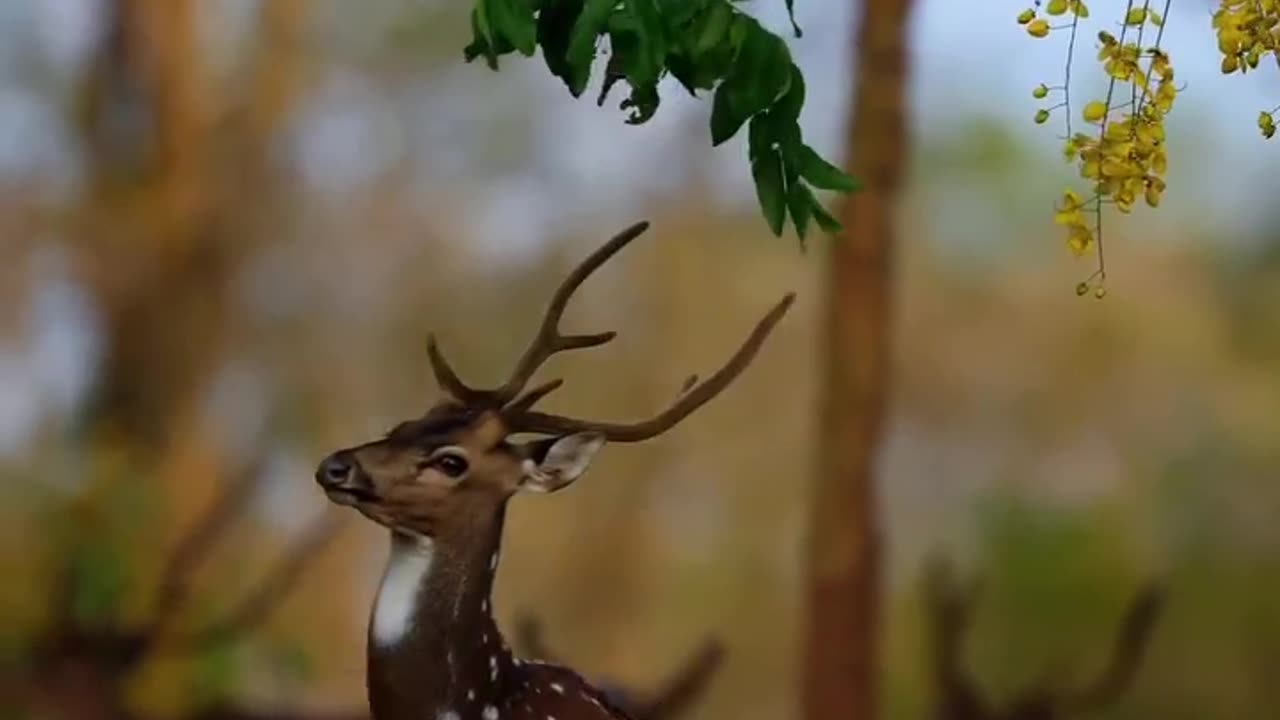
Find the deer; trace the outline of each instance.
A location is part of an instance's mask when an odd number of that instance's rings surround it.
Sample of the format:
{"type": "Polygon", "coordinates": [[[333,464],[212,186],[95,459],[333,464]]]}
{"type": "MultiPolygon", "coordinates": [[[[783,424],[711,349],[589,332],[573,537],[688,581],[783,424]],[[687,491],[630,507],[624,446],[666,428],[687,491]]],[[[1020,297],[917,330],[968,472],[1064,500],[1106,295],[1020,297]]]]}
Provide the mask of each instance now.
{"type": "Polygon", "coordinates": [[[670,405],[646,420],[629,423],[597,421],[537,411],[535,405],[564,383],[558,378],[528,388],[536,370],[557,353],[600,346],[612,340],[617,333],[562,334],[559,323],[573,293],[595,271],[650,226],[641,221],[612,237],[574,268],[555,291],[535,335],[504,383],[494,388],[478,388],[465,384],[444,356],[433,333],[427,336],[427,355],[442,396],[419,417],[396,424],[384,437],[333,452],[318,464],[314,479],[331,503],[349,507],[389,531],[389,556],[369,616],[366,644],[366,693],[374,720],[633,720],[604,693],[568,667],[515,657],[495,622],[491,598],[508,501],[518,493],[547,494],[562,491],[579,478],[606,442],[636,443],[664,434],[723,391],[744,371],[796,298],[788,292],[759,322],[734,354],[706,380],[690,377],[670,405]]]}

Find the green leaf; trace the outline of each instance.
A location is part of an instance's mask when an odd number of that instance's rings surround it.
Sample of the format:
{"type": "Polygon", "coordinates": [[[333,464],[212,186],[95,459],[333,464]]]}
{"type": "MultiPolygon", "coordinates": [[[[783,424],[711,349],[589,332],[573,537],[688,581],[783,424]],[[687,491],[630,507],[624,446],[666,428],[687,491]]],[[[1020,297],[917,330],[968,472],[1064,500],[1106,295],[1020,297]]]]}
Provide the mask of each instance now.
{"type": "Polygon", "coordinates": [[[794,158],[802,141],[802,135],[798,120],[805,97],[806,90],[803,78],[798,67],[793,64],[790,69],[790,79],[787,91],[768,112],[770,120],[769,134],[782,150],[785,162],[789,165],[795,165],[794,158]]]}
{"type": "Polygon", "coordinates": [[[827,211],[815,197],[813,197],[812,193],[808,193],[810,200],[810,207],[813,214],[813,218],[824,232],[834,235],[843,230],[842,225],[831,215],[827,211]]]}
{"type": "Polygon", "coordinates": [[[748,137],[748,160],[755,160],[772,150],[772,142],[769,132],[767,113],[762,113],[751,120],[749,124],[748,137]]]}
{"type": "Polygon", "coordinates": [[[714,96],[710,124],[713,146],[718,146],[732,137],[746,120],[748,116],[736,110],[733,104],[732,93],[722,84],[717,90],[714,96]]]}
{"type": "Polygon", "coordinates": [[[851,192],[860,188],[860,184],[853,178],[837,167],[826,161],[809,146],[801,143],[795,152],[795,157],[791,159],[795,164],[801,176],[814,186],[822,189],[846,192],[851,192]]]}
{"type": "Polygon", "coordinates": [[[799,115],[806,97],[806,88],[803,76],[799,68],[793,62],[789,69],[789,81],[786,92],[781,96],[771,110],[771,114],[781,123],[798,123],[799,115]]]}
{"type": "Polygon", "coordinates": [[[646,63],[645,67],[647,72],[651,72],[654,82],[660,77],[668,51],[667,33],[664,23],[653,0],[628,0],[626,6],[637,21],[639,37],[646,63]]]}
{"type": "Polygon", "coordinates": [[[711,128],[713,145],[719,145],[733,136],[750,117],[772,105],[781,96],[787,92],[791,76],[791,62],[789,52],[784,42],[764,29],[753,19],[739,16],[742,22],[735,22],[730,29],[730,39],[741,26],[742,42],[730,74],[717,89],[712,111],[711,128]]]}
{"type": "Polygon", "coordinates": [[[617,0],[586,0],[583,8],[572,28],[566,53],[566,60],[571,69],[569,88],[572,94],[576,97],[581,95],[589,79],[591,66],[595,58],[598,37],[604,30],[615,8],[617,0]]]}
{"type": "Polygon", "coordinates": [[[734,12],[731,6],[726,2],[716,2],[709,8],[695,19],[690,34],[693,39],[689,50],[695,57],[706,53],[721,45],[725,41],[734,12]]]}
{"type": "Polygon", "coordinates": [[[660,97],[658,93],[656,84],[633,87],[631,95],[619,105],[621,110],[629,111],[625,123],[633,125],[638,125],[648,121],[655,114],[660,102],[660,97]]]}
{"type": "Polygon", "coordinates": [[[473,10],[472,20],[474,29],[477,36],[483,39],[486,44],[491,48],[494,44],[494,37],[492,29],[491,19],[488,14],[488,8],[485,0],[479,0],[473,10]]]}
{"type": "Polygon", "coordinates": [[[670,55],[667,60],[667,70],[685,89],[690,95],[696,97],[696,92],[699,88],[697,83],[696,68],[684,55],[670,55]]]}
{"type": "Polygon", "coordinates": [[[486,17],[482,9],[484,3],[480,3],[472,10],[471,17],[473,32],[473,41],[464,48],[464,60],[469,63],[481,56],[485,57],[487,66],[494,71],[498,69],[497,53],[495,52],[486,17]]]}
{"type": "Polygon", "coordinates": [[[667,53],[665,31],[662,21],[651,0],[628,0],[625,13],[617,13],[613,17],[626,19],[626,32],[610,29],[611,51],[619,55],[618,42],[625,44],[625,60],[619,65],[633,87],[652,86],[655,94],[657,83],[663,72],[667,53]]]}
{"type": "Polygon", "coordinates": [[[537,22],[531,5],[525,0],[480,0],[480,6],[485,8],[489,20],[492,26],[492,36],[504,38],[523,55],[530,56],[535,52],[537,45],[537,22]]]}
{"type": "Polygon", "coordinates": [[[726,4],[724,0],[656,0],[659,13],[666,21],[668,27],[673,29],[687,24],[697,16],[710,4],[726,4]]]}
{"type": "Polygon", "coordinates": [[[778,152],[771,150],[751,161],[751,169],[757,192],[757,198],[768,225],[775,236],[781,235],[786,215],[786,206],[782,159],[778,152]]]}
{"type": "MultiPolygon", "coordinates": [[[[537,20],[537,42],[542,48],[544,60],[552,74],[562,80],[572,90],[576,83],[573,69],[567,59],[570,34],[578,18],[582,13],[584,4],[583,0],[547,0],[540,11],[537,20]]],[[[585,87],[586,81],[584,77],[579,85],[585,87]]]]}
{"type": "Polygon", "coordinates": [[[806,186],[795,175],[788,173],[786,177],[787,187],[787,208],[803,247],[809,223],[813,213],[813,205],[816,204],[816,200],[806,186]]]}

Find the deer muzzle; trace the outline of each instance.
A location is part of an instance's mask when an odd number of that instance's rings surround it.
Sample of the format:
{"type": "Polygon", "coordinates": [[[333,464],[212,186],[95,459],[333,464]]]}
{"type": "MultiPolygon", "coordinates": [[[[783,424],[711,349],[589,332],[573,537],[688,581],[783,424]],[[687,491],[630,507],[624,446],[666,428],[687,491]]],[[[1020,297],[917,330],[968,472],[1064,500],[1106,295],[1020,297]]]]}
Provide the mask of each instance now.
{"type": "Polygon", "coordinates": [[[362,501],[376,500],[376,496],[369,477],[347,451],[340,451],[327,456],[318,466],[314,477],[331,501],[339,504],[350,505],[362,501]]]}

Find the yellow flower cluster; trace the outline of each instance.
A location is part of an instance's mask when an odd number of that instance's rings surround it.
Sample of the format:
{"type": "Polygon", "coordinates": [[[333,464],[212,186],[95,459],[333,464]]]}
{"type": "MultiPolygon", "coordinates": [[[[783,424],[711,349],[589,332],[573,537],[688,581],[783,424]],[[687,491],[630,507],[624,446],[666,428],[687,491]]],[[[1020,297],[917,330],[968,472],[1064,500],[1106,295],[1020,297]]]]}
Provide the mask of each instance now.
{"type": "MultiPolygon", "coordinates": [[[[1167,156],[1165,148],[1164,117],[1170,112],[1178,93],[1169,56],[1158,46],[1164,18],[1146,4],[1138,8],[1130,1],[1124,11],[1119,39],[1107,31],[1098,32],[1097,60],[1110,80],[1105,98],[1094,99],[1084,104],[1078,117],[1096,129],[1089,132],[1073,132],[1070,99],[1070,59],[1074,46],[1069,51],[1066,83],[1056,88],[1040,83],[1031,93],[1037,99],[1044,99],[1052,91],[1062,91],[1062,103],[1036,111],[1036,123],[1046,122],[1052,110],[1065,107],[1067,134],[1063,148],[1064,158],[1075,165],[1091,191],[1084,197],[1074,189],[1066,189],[1056,208],[1055,222],[1067,230],[1066,244],[1075,255],[1085,255],[1097,247],[1099,267],[1092,277],[1077,287],[1078,294],[1087,294],[1091,289],[1098,298],[1104,295],[1105,268],[1101,252],[1101,208],[1108,203],[1122,212],[1130,213],[1140,197],[1150,207],[1157,207],[1166,188],[1167,156]],[[1144,45],[1143,34],[1146,27],[1156,27],[1156,42],[1144,45]]],[[[1068,26],[1073,45],[1081,19],[1089,15],[1084,4],[1061,0],[1045,4],[1044,10],[1047,15],[1074,14],[1068,26]]],[[[1030,25],[1040,18],[1037,10],[1029,10],[1017,18],[1036,37],[1030,25]]]]}
{"type": "MultiPolygon", "coordinates": [[[[1280,65],[1280,55],[1277,51],[1280,46],[1280,0],[1220,0],[1219,7],[1212,15],[1212,25],[1217,34],[1219,50],[1222,54],[1221,69],[1223,74],[1244,73],[1257,68],[1262,59],[1269,53],[1280,65]]],[[[1275,135],[1275,110],[1261,112],[1258,121],[1259,129],[1266,139],[1275,135]]]]}
{"type": "MultiPolygon", "coordinates": [[[[1018,23],[1024,26],[1027,32],[1033,37],[1040,38],[1046,37],[1053,28],[1049,25],[1049,20],[1039,15],[1040,1],[1036,0],[1035,7],[1023,10],[1017,17],[1018,23]]],[[[1070,13],[1078,18],[1087,18],[1089,14],[1088,6],[1081,0],[1049,0],[1044,7],[1045,14],[1049,16],[1060,16],[1070,13]]]]}

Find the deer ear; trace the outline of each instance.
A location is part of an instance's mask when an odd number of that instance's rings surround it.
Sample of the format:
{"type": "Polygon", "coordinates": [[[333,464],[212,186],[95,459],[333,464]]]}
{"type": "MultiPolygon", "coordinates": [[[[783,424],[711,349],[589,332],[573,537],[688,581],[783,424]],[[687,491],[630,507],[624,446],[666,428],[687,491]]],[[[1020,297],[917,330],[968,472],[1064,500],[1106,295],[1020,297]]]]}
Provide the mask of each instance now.
{"type": "Polygon", "coordinates": [[[559,490],[570,484],[584,473],[596,453],[604,446],[606,438],[603,434],[594,432],[583,432],[533,443],[529,446],[531,457],[525,461],[521,487],[530,491],[547,493],[559,490]]]}

